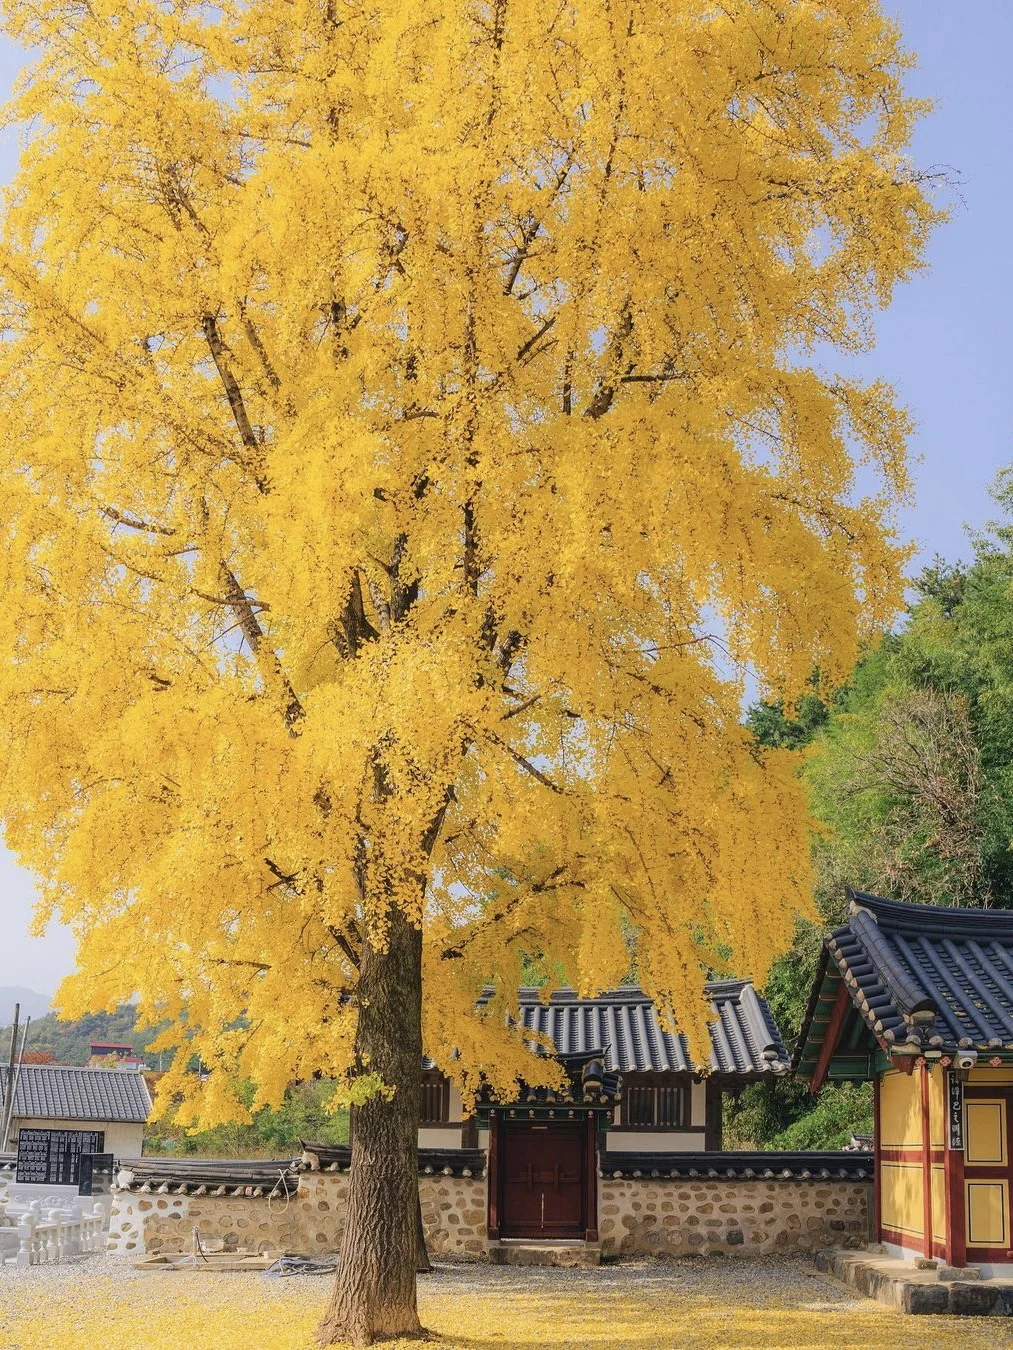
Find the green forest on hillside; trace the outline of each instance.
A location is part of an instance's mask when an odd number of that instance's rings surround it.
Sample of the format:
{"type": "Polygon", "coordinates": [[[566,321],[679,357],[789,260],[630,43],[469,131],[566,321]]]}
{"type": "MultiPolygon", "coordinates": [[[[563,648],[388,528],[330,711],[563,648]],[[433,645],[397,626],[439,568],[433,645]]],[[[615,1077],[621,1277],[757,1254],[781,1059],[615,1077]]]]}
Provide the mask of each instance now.
{"type": "MultiPolygon", "coordinates": [[[[792,1045],[802,1020],[824,931],[846,918],[845,886],[923,904],[1013,908],[1013,528],[1001,523],[975,539],[973,562],[963,565],[936,560],[914,582],[914,597],[904,621],[869,649],[847,685],[825,703],[814,692],[789,717],[782,708],[760,703],[747,718],[759,744],[805,749],[803,769],[817,826],[813,842],[820,923],[800,922],[791,950],[773,967],[765,991],[783,1034],[792,1045]]],[[[872,1133],[871,1091],[866,1085],[829,1085],[815,1101],[798,1080],[749,1087],[726,1111],[726,1145],[798,1148],[840,1147],[853,1133],[872,1133]]],[[[1013,474],[1010,470],[998,482],[994,495],[1008,520],[1013,514],[1013,474]]]]}

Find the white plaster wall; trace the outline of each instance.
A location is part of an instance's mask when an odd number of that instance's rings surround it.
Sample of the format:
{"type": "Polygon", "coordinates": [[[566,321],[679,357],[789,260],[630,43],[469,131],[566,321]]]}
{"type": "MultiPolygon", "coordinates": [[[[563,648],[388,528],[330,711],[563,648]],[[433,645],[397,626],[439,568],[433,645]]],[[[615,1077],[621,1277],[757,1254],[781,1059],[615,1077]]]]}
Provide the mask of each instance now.
{"type": "Polygon", "coordinates": [[[141,1156],[143,1139],[143,1123],[119,1123],[57,1119],[15,1118],[11,1147],[12,1151],[17,1149],[17,1132],[21,1129],[95,1130],[104,1132],[103,1151],[114,1154],[118,1158],[137,1158],[141,1156]]]}
{"type": "Polygon", "coordinates": [[[420,1127],[418,1131],[418,1148],[454,1149],[462,1147],[462,1127],[460,1123],[441,1126],[420,1127]]]}
{"type": "Polygon", "coordinates": [[[704,1126],[706,1122],[706,1083],[702,1081],[698,1082],[693,1081],[691,1085],[691,1114],[690,1125],[704,1126]]]}
{"type": "Polygon", "coordinates": [[[152,1202],[157,1201],[166,1215],[180,1215],[181,1234],[190,1235],[186,1222],[190,1205],[190,1197],[167,1195],[166,1196],[119,1191],[113,1197],[114,1202],[106,1242],[106,1252],[118,1255],[141,1256],[146,1254],[144,1212],[140,1206],[146,1202],[146,1209],[150,1210],[152,1202]]]}
{"type": "Polygon", "coordinates": [[[452,1082],[449,1089],[448,1122],[443,1124],[421,1127],[418,1132],[418,1147],[423,1148],[439,1148],[446,1149],[462,1147],[464,1117],[462,1096],[456,1085],[452,1082]]]}
{"type": "Polygon", "coordinates": [[[606,1133],[606,1152],[686,1152],[703,1151],[705,1136],[701,1133],[691,1133],[669,1130],[647,1131],[641,1129],[625,1131],[614,1127],[606,1133]]]}
{"type": "Polygon", "coordinates": [[[888,1256],[901,1260],[908,1261],[924,1257],[924,1250],[920,1239],[912,1239],[912,1247],[907,1247],[891,1242],[885,1241],[881,1243],[888,1256]]]}

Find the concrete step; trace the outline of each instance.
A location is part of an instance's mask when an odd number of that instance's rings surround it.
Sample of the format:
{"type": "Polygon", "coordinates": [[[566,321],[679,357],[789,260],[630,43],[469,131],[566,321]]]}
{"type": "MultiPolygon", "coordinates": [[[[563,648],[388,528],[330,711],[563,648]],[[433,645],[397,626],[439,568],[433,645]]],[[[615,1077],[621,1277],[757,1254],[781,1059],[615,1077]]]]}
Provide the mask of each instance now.
{"type": "Polygon", "coordinates": [[[581,1241],[551,1240],[505,1239],[488,1243],[488,1257],[491,1264],[523,1266],[564,1267],[592,1267],[600,1264],[600,1244],[581,1241]]]}
{"type": "Polygon", "coordinates": [[[965,1316],[1013,1317],[1013,1279],[994,1278],[984,1279],[976,1266],[956,1271],[945,1266],[938,1269],[916,1269],[914,1262],[867,1252],[838,1250],[820,1251],[815,1254],[815,1268],[865,1295],[906,1313],[917,1314],[949,1314],[965,1316]]]}

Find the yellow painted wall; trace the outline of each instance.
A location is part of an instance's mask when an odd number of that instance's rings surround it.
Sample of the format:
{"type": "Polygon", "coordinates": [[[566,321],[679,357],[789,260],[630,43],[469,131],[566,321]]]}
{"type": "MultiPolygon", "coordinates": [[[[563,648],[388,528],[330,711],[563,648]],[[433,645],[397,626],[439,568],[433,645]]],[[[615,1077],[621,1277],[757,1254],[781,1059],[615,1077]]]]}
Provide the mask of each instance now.
{"type": "Polygon", "coordinates": [[[883,1075],[880,1090],[880,1143],[882,1147],[921,1147],[922,1141],[920,1082],[918,1072],[908,1075],[894,1070],[883,1075]]]}
{"type": "Polygon", "coordinates": [[[966,1238],[968,1246],[981,1246],[993,1248],[1008,1248],[1010,1239],[1009,1210],[1009,1189],[1006,1181],[968,1180],[966,1184],[967,1217],[966,1238]]]}
{"type": "Polygon", "coordinates": [[[945,1139],[945,1108],[944,1091],[945,1071],[938,1065],[929,1070],[929,1094],[930,1140],[934,1147],[944,1147],[945,1139]]]}
{"type": "Polygon", "coordinates": [[[990,1099],[968,1099],[965,1104],[966,1137],[965,1144],[965,1164],[968,1168],[975,1165],[1004,1166],[1007,1161],[1006,1136],[1006,1103],[1002,1098],[990,1099]]]}
{"type": "Polygon", "coordinates": [[[945,1188],[945,1172],[942,1165],[934,1165],[931,1170],[932,1233],[934,1238],[942,1242],[946,1240],[945,1188]]]}
{"type": "Polygon", "coordinates": [[[920,1237],[924,1234],[923,1199],[923,1177],[920,1163],[900,1163],[883,1161],[880,1165],[880,1195],[881,1221],[884,1227],[896,1230],[908,1235],[920,1237]]]}
{"type": "Polygon", "coordinates": [[[968,1081],[971,1085],[988,1085],[1013,1084],[1013,1066],[1005,1066],[1000,1068],[982,1067],[974,1068],[969,1072],[968,1081]]]}

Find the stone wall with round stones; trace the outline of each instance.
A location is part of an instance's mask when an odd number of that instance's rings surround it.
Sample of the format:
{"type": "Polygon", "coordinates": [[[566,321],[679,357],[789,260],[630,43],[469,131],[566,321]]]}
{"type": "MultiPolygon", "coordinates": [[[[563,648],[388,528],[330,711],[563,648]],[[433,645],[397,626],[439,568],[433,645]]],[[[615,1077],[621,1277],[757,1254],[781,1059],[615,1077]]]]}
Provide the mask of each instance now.
{"type": "Polygon", "coordinates": [[[864,1182],[788,1180],[695,1180],[632,1178],[599,1179],[599,1233],[602,1255],[669,1255],[758,1254],[809,1251],[824,1247],[862,1247],[868,1240],[870,1186],[864,1182]]]}
{"type": "MultiPolygon", "coordinates": [[[[202,1244],[213,1250],[281,1251],[316,1256],[338,1250],[343,1233],[348,1181],[347,1172],[304,1172],[299,1176],[297,1192],[289,1196],[254,1195],[254,1187],[241,1188],[249,1194],[201,1195],[122,1189],[114,1193],[107,1244],[108,1252],[130,1256],[191,1251],[195,1226],[202,1244]]],[[[438,1174],[419,1176],[420,1197],[427,1242],[431,1254],[483,1260],[486,1240],[486,1179],[438,1174]]]]}
{"type": "Polygon", "coordinates": [[[421,1207],[427,1245],[432,1254],[443,1254],[469,1259],[485,1259],[487,1234],[487,1183],[486,1178],[438,1175],[419,1177],[421,1207]]]}

